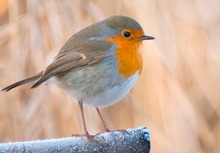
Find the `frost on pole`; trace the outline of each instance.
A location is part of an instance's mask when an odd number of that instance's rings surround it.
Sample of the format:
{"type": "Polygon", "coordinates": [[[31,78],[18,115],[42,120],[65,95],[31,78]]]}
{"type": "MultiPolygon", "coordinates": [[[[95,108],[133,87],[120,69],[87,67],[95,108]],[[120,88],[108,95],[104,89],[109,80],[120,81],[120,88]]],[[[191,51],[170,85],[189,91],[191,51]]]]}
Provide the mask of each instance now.
{"type": "Polygon", "coordinates": [[[86,137],[71,137],[56,139],[41,140],[21,142],[12,142],[4,143],[0,144],[0,152],[23,152],[42,153],[49,152],[47,153],[54,152],[67,152],[71,153],[80,152],[86,152],[90,153],[101,152],[107,153],[122,152],[128,153],[132,152],[141,153],[145,152],[148,153],[150,152],[150,136],[149,129],[145,127],[138,127],[140,128],[121,130],[115,131],[98,134],[93,138],[97,141],[90,141],[92,142],[87,141],[86,137]]]}

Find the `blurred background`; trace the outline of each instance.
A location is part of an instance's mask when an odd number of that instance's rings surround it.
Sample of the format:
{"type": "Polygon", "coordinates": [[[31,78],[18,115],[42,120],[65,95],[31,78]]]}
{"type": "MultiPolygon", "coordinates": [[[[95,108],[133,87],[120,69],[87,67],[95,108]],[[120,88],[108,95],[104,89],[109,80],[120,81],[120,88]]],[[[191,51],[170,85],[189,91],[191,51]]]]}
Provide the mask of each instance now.
{"type": "MultiPolygon", "coordinates": [[[[109,128],[113,130],[145,126],[149,127],[151,131],[152,153],[218,153],[220,149],[220,126],[219,122],[220,110],[220,0],[178,0],[150,0],[115,0],[109,1],[95,0],[0,0],[0,88],[35,74],[39,72],[49,64],[62,46],[73,34],[86,26],[113,15],[124,15],[132,17],[141,24],[146,34],[154,36],[156,40],[143,42],[144,64],[142,75],[130,94],[125,97],[122,101],[110,107],[101,110],[109,128]]],[[[6,93],[0,91],[0,142],[19,141],[65,137],[83,132],[78,104],[72,102],[70,98],[63,90],[53,86],[41,86],[33,90],[29,90],[31,83],[6,93]]],[[[97,114],[93,107],[86,106],[85,111],[89,131],[92,135],[104,130],[97,114]]]]}

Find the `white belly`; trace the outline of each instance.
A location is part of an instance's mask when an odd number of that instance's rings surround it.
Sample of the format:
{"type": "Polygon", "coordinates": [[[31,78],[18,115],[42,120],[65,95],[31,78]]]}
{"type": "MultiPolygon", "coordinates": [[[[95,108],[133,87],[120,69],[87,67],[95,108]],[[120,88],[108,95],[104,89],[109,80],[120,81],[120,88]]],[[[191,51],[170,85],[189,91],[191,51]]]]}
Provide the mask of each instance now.
{"type": "Polygon", "coordinates": [[[93,97],[86,97],[84,100],[83,98],[83,103],[86,104],[91,105],[97,107],[106,107],[114,104],[119,101],[124,97],[126,96],[136,83],[139,77],[139,75],[137,72],[136,74],[132,76],[126,80],[121,80],[120,84],[118,84],[111,88],[107,89],[104,91],[100,93],[93,97]]]}
{"type": "Polygon", "coordinates": [[[112,105],[120,100],[127,95],[129,91],[130,91],[137,81],[139,77],[139,73],[135,73],[134,75],[129,78],[125,80],[124,77],[118,75],[118,72],[116,62],[114,57],[109,57],[111,58],[106,59],[102,64],[90,66],[79,70],[75,70],[75,71],[67,74],[61,79],[58,80],[59,85],[67,91],[68,91],[71,96],[72,97],[78,101],[82,101],[85,105],[86,104],[97,107],[106,107],[112,105]]]}

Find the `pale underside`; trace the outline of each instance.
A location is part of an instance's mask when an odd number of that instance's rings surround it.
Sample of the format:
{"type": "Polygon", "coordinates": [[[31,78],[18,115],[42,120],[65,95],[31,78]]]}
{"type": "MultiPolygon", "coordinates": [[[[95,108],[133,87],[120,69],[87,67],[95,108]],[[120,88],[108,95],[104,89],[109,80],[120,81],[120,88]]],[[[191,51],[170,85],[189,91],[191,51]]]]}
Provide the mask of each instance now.
{"type": "Polygon", "coordinates": [[[118,70],[114,56],[110,56],[104,60],[100,63],[89,66],[82,69],[76,70],[65,75],[60,78],[56,78],[56,81],[60,87],[64,88],[76,101],[81,101],[86,104],[97,107],[106,107],[112,105],[120,100],[127,95],[129,91],[130,91],[137,81],[139,77],[139,73],[136,73],[132,76],[126,79],[122,76],[118,74],[118,70]]]}

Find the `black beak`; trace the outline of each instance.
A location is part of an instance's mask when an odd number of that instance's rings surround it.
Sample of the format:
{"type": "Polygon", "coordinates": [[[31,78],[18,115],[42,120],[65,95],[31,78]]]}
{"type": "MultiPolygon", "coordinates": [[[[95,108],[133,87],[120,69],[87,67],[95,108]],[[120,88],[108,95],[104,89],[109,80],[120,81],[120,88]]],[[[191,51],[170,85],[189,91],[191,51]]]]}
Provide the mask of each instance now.
{"type": "Polygon", "coordinates": [[[151,36],[144,35],[139,38],[141,40],[150,40],[155,39],[155,38],[151,36]]]}

